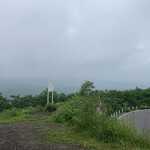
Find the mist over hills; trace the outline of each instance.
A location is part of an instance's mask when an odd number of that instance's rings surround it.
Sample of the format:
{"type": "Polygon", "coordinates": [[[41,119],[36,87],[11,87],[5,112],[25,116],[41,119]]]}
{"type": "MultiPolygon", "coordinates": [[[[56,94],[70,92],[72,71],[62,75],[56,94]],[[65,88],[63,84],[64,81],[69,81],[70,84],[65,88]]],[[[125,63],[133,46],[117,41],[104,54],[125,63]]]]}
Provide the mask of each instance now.
{"type": "MultiPolygon", "coordinates": [[[[8,80],[2,79],[4,80],[0,80],[0,93],[3,93],[3,96],[8,97],[11,95],[16,95],[20,94],[22,96],[28,95],[30,94],[34,96],[35,95],[39,94],[44,90],[47,88],[49,80],[45,79],[13,79],[6,79],[8,80]]],[[[68,94],[73,92],[77,92],[80,88],[81,84],[78,82],[76,82],[76,84],[72,82],[56,81],[54,81],[54,90],[58,92],[59,93],[63,93],[61,92],[68,94]]]]}
{"type": "MultiPolygon", "coordinates": [[[[30,94],[34,96],[41,93],[41,92],[47,88],[49,79],[6,79],[8,80],[4,79],[2,80],[0,80],[0,93],[3,93],[3,96],[8,97],[11,95],[16,95],[20,94],[22,96],[28,95],[30,94]]],[[[125,82],[111,81],[99,80],[95,81],[91,80],[90,81],[94,82],[95,88],[95,89],[102,90],[108,89],[109,90],[118,90],[135,89],[137,85],[140,88],[147,88],[150,86],[145,83],[146,84],[141,84],[133,82],[125,82]]],[[[82,84],[83,82],[84,84],[85,80],[81,80],[74,79],[70,80],[54,80],[54,90],[58,92],[58,93],[62,93],[62,92],[67,94],[79,91],[82,84]]]]}

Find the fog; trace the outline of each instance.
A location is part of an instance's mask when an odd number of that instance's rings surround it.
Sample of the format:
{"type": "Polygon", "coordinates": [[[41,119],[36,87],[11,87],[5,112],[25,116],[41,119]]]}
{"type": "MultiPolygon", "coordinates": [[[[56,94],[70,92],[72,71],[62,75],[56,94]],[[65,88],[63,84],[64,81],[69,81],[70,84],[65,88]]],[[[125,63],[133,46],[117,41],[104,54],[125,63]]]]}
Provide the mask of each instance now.
{"type": "Polygon", "coordinates": [[[33,85],[36,87],[46,88],[49,80],[55,81],[56,89],[61,92],[65,91],[65,85],[69,88],[73,87],[74,91],[78,90],[82,82],[86,80],[93,81],[98,89],[126,89],[138,86],[145,88],[149,87],[150,65],[150,32],[149,28],[150,24],[150,1],[148,0],[98,0],[43,0],[1,0],[0,3],[0,84],[1,89],[3,92],[3,87],[9,88],[10,83],[14,87],[16,82],[20,83],[23,91],[23,84],[33,85]]]}

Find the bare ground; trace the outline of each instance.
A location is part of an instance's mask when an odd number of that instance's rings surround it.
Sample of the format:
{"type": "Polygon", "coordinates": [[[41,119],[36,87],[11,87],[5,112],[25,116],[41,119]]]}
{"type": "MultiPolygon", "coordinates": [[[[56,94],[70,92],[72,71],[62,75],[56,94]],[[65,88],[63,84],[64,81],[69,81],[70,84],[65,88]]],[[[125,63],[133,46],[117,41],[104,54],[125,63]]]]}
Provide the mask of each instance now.
{"type": "Polygon", "coordinates": [[[61,124],[53,123],[48,123],[43,121],[39,121],[39,120],[37,121],[27,121],[14,123],[8,124],[0,124],[0,150],[79,150],[83,149],[79,147],[74,144],[70,144],[66,143],[61,144],[55,143],[51,144],[47,143],[43,143],[37,142],[38,137],[39,138],[42,138],[47,132],[49,129],[53,129],[59,127],[60,125],[61,124]]]}

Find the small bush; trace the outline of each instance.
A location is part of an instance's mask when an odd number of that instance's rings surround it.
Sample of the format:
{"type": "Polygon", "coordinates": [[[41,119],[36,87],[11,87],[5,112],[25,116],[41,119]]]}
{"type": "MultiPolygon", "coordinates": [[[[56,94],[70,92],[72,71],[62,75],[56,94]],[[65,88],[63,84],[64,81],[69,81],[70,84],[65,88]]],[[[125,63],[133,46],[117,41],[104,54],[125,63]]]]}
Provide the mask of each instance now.
{"type": "Polygon", "coordinates": [[[55,109],[57,109],[55,105],[53,105],[50,103],[49,103],[45,105],[44,110],[45,111],[53,112],[57,110],[55,109]]]}
{"type": "Polygon", "coordinates": [[[56,108],[57,109],[65,104],[63,103],[65,102],[56,102],[58,103],[54,103],[54,104],[56,108]]]}
{"type": "Polygon", "coordinates": [[[26,114],[30,115],[35,113],[41,110],[38,109],[40,108],[35,107],[37,108],[31,107],[26,108],[28,109],[21,109],[20,115],[21,114],[26,114]]]}
{"type": "Polygon", "coordinates": [[[7,123],[26,120],[29,118],[30,118],[31,115],[39,111],[37,108],[30,107],[26,109],[12,108],[8,110],[6,110],[1,113],[0,114],[0,123],[7,123]]]}
{"type": "Polygon", "coordinates": [[[83,101],[82,98],[78,97],[74,97],[68,101],[63,105],[60,107],[59,107],[54,116],[55,121],[59,122],[63,122],[74,123],[74,120],[77,115],[78,113],[79,115],[79,108],[82,104],[83,101]]]}
{"type": "Polygon", "coordinates": [[[14,108],[15,107],[12,108],[4,111],[1,113],[5,114],[8,118],[18,116],[20,114],[21,110],[22,109],[14,108]]]}
{"type": "Polygon", "coordinates": [[[44,111],[44,107],[41,105],[36,105],[36,109],[38,109],[40,111],[44,111]]]}

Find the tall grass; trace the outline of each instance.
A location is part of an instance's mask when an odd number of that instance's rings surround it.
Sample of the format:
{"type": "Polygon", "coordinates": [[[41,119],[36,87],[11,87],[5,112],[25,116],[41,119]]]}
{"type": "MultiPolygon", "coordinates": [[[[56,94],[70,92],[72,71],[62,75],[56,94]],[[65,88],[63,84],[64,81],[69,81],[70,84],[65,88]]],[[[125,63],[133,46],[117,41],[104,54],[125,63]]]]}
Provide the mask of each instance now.
{"type": "Polygon", "coordinates": [[[105,114],[101,115],[96,111],[96,102],[95,100],[91,98],[87,98],[79,97],[76,96],[67,102],[61,107],[59,107],[55,114],[53,115],[55,121],[59,122],[63,122],[71,125],[74,126],[76,131],[81,132],[86,132],[87,136],[88,136],[95,139],[100,142],[113,143],[117,143],[123,145],[130,145],[137,146],[145,148],[150,148],[150,141],[147,137],[142,135],[131,125],[118,120],[117,118],[113,117],[106,116],[105,114]]]}
{"type": "Polygon", "coordinates": [[[4,111],[1,113],[0,114],[0,123],[9,123],[13,122],[20,121],[28,120],[31,116],[33,114],[39,111],[39,108],[36,108],[30,107],[26,109],[24,109],[12,108],[4,111]]]}

